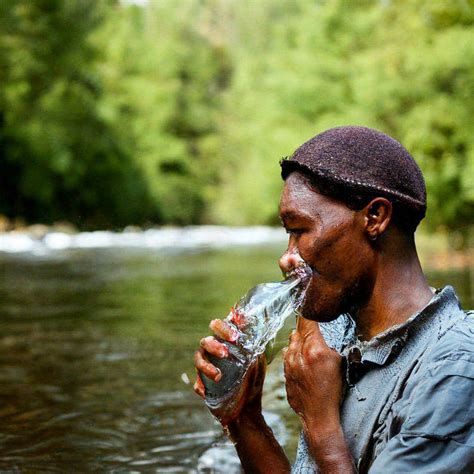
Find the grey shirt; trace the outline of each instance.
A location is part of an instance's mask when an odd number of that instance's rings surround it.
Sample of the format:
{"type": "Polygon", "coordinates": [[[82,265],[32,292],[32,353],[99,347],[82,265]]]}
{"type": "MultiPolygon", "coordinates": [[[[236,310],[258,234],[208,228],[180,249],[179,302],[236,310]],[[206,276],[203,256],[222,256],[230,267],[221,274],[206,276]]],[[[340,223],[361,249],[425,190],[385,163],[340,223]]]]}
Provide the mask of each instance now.
{"type": "MultiPolygon", "coordinates": [[[[381,473],[432,472],[474,472],[474,321],[474,314],[463,312],[452,287],[448,286],[436,293],[426,307],[402,324],[395,326],[366,342],[356,340],[354,323],[344,314],[336,322],[322,324],[321,329],[328,343],[343,354],[346,368],[346,390],[341,410],[342,425],[346,440],[359,472],[381,473]]],[[[292,472],[302,474],[317,472],[317,467],[309,453],[305,438],[301,436],[292,472]]]]}

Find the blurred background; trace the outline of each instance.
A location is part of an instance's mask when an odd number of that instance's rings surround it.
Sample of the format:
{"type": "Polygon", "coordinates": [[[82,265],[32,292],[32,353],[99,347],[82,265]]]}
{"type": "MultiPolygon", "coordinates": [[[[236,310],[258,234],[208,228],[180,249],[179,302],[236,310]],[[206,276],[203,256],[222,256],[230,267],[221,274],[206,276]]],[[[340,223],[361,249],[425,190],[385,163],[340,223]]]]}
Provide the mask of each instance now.
{"type": "MultiPolygon", "coordinates": [[[[428,214],[417,235],[422,262],[433,287],[453,284],[465,308],[474,307],[474,41],[474,2],[470,0],[181,0],[5,0],[0,2],[0,395],[0,469],[18,471],[112,470],[118,472],[239,472],[238,462],[222,439],[219,428],[192,393],[192,355],[211,318],[224,316],[236,299],[255,283],[281,278],[276,262],[285,247],[285,233],[278,228],[277,207],[282,184],[278,161],[315,134],[336,125],[357,124],[378,128],[402,142],[423,169],[428,189],[428,214]]],[[[279,360],[269,370],[266,403],[268,417],[291,458],[297,441],[298,423],[286,405],[279,360]]]]}
{"type": "Polygon", "coordinates": [[[429,192],[429,222],[432,228],[442,226],[461,231],[474,221],[474,151],[473,92],[474,85],[473,2],[469,0],[343,1],[275,1],[193,0],[177,1],[31,0],[7,0],[0,3],[0,106],[1,180],[0,213],[10,220],[29,223],[67,221],[82,229],[158,224],[274,224],[281,183],[277,161],[321,130],[343,124],[361,124],[380,129],[401,141],[417,160],[425,174],[429,192]]]}

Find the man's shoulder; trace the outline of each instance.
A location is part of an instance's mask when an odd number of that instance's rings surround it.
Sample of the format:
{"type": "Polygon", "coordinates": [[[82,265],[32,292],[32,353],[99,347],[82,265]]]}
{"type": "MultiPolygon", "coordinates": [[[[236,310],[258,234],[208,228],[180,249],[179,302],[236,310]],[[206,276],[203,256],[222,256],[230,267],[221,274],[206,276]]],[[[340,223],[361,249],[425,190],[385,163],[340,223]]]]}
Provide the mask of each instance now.
{"type": "Polygon", "coordinates": [[[437,335],[430,343],[424,356],[420,358],[419,363],[420,372],[431,371],[437,368],[442,371],[447,373],[456,373],[463,370],[466,376],[474,376],[474,311],[465,311],[459,310],[459,314],[455,315],[451,324],[441,326],[437,335]]]}
{"type": "Polygon", "coordinates": [[[474,311],[464,311],[460,310],[460,314],[457,315],[453,323],[446,328],[442,326],[437,341],[435,341],[431,349],[429,358],[432,362],[447,359],[455,359],[460,357],[470,359],[474,362],[474,311]]]}
{"type": "Polygon", "coordinates": [[[470,409],[474,395],[474,315],[470,313],[458,314],[454,323],[436,338],[431,341],[426,351],[417,361],[414,369],[409,376],[399,401],[398,409],[400,413],[404,413],[404,422],[401,430],[405,435],[426,437],[428,439],[446,440],[451,439],[458,443],[474,447],[474,432],[472,428],[474,420],[474,410],[470,409]]]}

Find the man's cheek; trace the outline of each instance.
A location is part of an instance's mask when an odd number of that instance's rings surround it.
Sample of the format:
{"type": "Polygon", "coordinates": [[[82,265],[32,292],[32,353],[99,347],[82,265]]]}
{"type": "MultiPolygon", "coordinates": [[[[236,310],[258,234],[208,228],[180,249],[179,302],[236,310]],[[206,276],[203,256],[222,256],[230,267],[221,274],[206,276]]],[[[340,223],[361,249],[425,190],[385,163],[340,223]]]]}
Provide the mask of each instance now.
{"type": "Polygon", "coordinates": [[[339,316],[342,311],[343,293],[338,285],[332,283],[330,284],[318,275],[313,275],[308,286],[303,304],[301,310],[301,315],[307,319],[323,322],[327,322],[333,320],[339,316]]]}
{"type": "Polygon", "coordinates": [[[316,313],[317,313],[319,305],[318,302],[318,297],[320,297],[321,293],[318,289],[314,276],[312,276],[306,291],[305,296],[301,310],[303,316],[308,319],[314,319],[316,313]]]}
{"type": "Polygon", "coordinates": [[[298,245],[298,252],[301,257],[306,263],[310,265],[314,263],[318,260],[318,254],[320,253],[318,247],[318,238],[313,233],[307,232],[309,233],[305,233],[300,237],[298,245]]]}

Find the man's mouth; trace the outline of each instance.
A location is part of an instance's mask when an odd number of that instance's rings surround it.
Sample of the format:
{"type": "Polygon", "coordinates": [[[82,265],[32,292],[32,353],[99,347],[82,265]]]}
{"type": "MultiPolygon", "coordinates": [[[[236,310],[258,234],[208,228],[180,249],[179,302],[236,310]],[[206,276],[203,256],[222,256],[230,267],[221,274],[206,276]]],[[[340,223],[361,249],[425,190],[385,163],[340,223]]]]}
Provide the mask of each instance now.
{"type": "Polygon", "coordinates": [[[285,273],[285,278],[289,278],[296,277],[301,279],[302,280],[308,280],[308,282],[311,277],[313,272],[311,266],[310,266],[304,262],[301,263],[296,266],[291,270],[285,273]]]}

